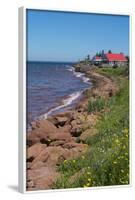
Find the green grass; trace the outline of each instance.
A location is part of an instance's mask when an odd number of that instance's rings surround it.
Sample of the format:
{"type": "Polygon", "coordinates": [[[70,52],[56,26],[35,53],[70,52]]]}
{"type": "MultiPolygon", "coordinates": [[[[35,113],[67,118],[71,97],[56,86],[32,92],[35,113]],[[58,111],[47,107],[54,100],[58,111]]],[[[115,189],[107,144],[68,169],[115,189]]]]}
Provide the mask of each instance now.
{"type": "MultiPolygon", "coordinates": [[[[103,106],[108,107],[108,112],[103,112],[101,119],[96,126],[98,133],[89,138],[86,142],[89,146],[89,148],[86,154],[75,159],[73,160],[65,160],[58,168],[62,175],[57,181],[53,187],[54,188],[67,188],[86,187],[99,186],[120,185],[124,185],[129,184],[129,82],[127,77],[123,77],[119,78],[123,73],[118,69],[114,69],[119,73],[113,72],[109,69],[99,69],[104,73],[108,73],[109,76],[115,76],[111,74],[113,74],[119,79],[120,89],[116,96],[111,97],[105,105],[103,102],[103,106]]],[[[97,102],[94,106],[90,106],[90,110],[94,110],[97,109],[97,102]]]]}
{"type": "Polygon", "coordinates": [[[104,68],[97,68],[97,72],[98,72],[107,76],[111,77],[115,78],[113,77],[124,76],[128,76],[129,72],[129,67],[128,66],[124,66],[122,67],[114,68],[110,67],[106,68],[108,67],[104,68]]]}
{"type": "Polygon", "coordinates": [[[95,99],[91,97],[89,100],[88,105],[88,112],[95,112],[93,111],[98,112],[100,111],[105,107],[106,103],[105,99],[101,97],[98,97],[95,99]]]}

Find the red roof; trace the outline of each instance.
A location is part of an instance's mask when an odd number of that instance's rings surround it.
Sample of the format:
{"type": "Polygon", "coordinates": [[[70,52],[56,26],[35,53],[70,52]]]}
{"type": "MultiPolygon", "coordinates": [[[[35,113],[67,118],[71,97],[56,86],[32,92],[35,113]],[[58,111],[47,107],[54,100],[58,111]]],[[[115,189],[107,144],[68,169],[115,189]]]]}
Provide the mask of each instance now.
{"type": "Polygon", "coordinates": [[[101,61],[103,59],[99,56],[95,56],[94,60],[97,61],[101,61]]]}
{"type": "Polygon", "coordinates": [[[127,61],[126,56],[125,58],[124,54],[120,53],[122,54],[118,54],[108,53],[104,55],[107,57],[106,58],[110,61],[127,61]]]}
{"type": "Polygon", "coordinates": [[[98,56],[94,57],[97,59],[101,59],[102,58],[98,56]]]}

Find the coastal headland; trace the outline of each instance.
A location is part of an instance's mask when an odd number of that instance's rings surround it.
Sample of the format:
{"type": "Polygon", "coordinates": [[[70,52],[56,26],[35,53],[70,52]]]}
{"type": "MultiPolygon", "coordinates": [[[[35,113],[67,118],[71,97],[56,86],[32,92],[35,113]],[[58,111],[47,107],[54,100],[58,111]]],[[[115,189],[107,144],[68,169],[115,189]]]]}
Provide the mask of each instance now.
{"type": "MultiPolygon", "coordinates": [[[[89,159],[88,154],[92,154],[92,150],[94,145],[93,138],[100,140],[105,139],[99,136],[100,129],[96,124],[100,124],[105,113],[112,113],[111,105],[115,106],[117,102],[115,99],[119,93],[123,80],[128,82],[128,76],[122,71],[117,73],[118,69],[111,69],[108,74],[107,69],[102,69],[81,64],[74,65],[76,71],[83,72],[90,80],[93,84],[93,87],[84,91],[80,102],[75,105],[74,109],[48,117],[47,119],[41,119],[31,123],[31,130],[27,134],[27,153],[26,157],[27,175],[26,179],[27,181],[27,189],[28,191],[58,188],[81,187],[85,186],[88,187],[97,185],[95,176],[93,183],[92,180],[93,175],[91,170],[96,170],[95,163],[93,163],[93,167],[87,163],[88,171],[83,164],[89,159]],[[87,184],[83,182],[81,177],[87,173],[87,179],[88,177],[87,184]],[[80,180],[80,182],[76,181],[80,180]]],[[[124,124],[121,131],[125,130],[126,124],[124,124]]],[[[120,139],[116,137],[115,140],[118,139],[118,143],[120,139]]],[[[100,186],[105,183],[99,183],[100,186]]],[[[107,136],[111,138],[115,136],[107,136]]],[[[111,162],[116,162],[115,159],[111,162]]],[[[118,132],[116,129],[114,133],[118,132]]],[[[95,149],[97,148],[95,142],[95,149]]],[[[106,146],[106,153],[108,150],[106,146]]],[[[123,120],[122,123],[126,123],[123,120]]],[[[104,169],[108,171],[108,168],[104,169]]],[[[97,168],[97,173],[99,173],[97,168]]],[[[102,154],[104,154],[103,150],[102,154]]]]}

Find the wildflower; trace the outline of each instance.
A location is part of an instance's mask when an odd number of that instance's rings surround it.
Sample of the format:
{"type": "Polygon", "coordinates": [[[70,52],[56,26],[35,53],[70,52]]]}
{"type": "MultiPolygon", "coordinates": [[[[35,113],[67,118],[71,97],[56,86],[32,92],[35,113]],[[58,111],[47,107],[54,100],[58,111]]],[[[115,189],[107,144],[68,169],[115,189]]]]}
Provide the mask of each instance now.
{"type": "Polygon", "coordinates": [[[89,187],[90,185],[90,183],[87,183],[86,186],[89,187]]]}
{"type": "Polygon", "coordinates": [[[127,128],[124,130],[127,134],[128,133],[128,129],[127,128]]]}
{"type": "Polygon", "coordinates": [[[117,161],[112,162],[115,164],[117,164],[117,161]]]}
{"type": "Polygon", "coordinates": [[[64,160],[65,165],[67,163],[69,162],[66,160],[64,160]]]}
{"type": "Polygon", "coordinates": [[[124,133],[128,133],[128,129],[126,127],[123,131],[124,133]]]}
{"type": "Polygon", "coordinates": [[[91,178],[88,178],[88,182],[91,182],[91,178]]]}
{"type": "Polygon", "coordinates": [[[117,139],[114,141],[117,143],[119,143],[119,140],[117,139]]]}
{"type": "Polygon", "coordinates": [[[77,160],[72,160],[73,163],[77,162],[75,161],[77,160]]]}
{"type": "Polygon", "coordinates": [[[87,185],[83,185],[84,188],[88,186],[87,185]]]}
{"type": "Polygon", "coordinates": [[[82,159],[85,159],[85,156],[82,156],[82,159]]]}

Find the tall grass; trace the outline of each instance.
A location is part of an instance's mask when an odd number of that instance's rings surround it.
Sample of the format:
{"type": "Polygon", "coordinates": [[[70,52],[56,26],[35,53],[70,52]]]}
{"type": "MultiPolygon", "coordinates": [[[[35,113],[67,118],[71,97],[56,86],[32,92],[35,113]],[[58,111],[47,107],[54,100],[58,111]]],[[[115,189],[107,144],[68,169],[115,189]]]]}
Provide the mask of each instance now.
{"type": "MultiPolygon", "coordinates": [[[[105,104],[103,102],[103,106],[108,106],[109,111],[102,114],[102,119],[97,123],[96,127],[98,131],[98,134],[92,136],[85,141],[89,146],[88,152],[84,154],[86,155],[81,156],[76,159],[72,160],[66,160],[59,166],[59,170],[62,175],[57,181],[53,187],[54,188],[67,188],[86,187],[99,186],[120,185],[124,185],[129,184],[129,88],[128,79],[124,78],[120,79],[121,85],[120,91],[117,95],[110,98],[109,103],[105,104]]],[[[90,106],[89,110],[95,110],[95,105],[90,106]]],[[[99,107],[98,109],[103,107],[99,107]]],[[[97,110],[97,103],[96,108],[97,110]]]]}
{"type": "Polygon", "coordinates": [[[97,111],[97,112],[102,110],[105,106],[106,102],[104,98],[100,97],[98,97],[95,99],[91,97],[89,100],[88,105],[88,112],[90,112],[97,111]]]}

